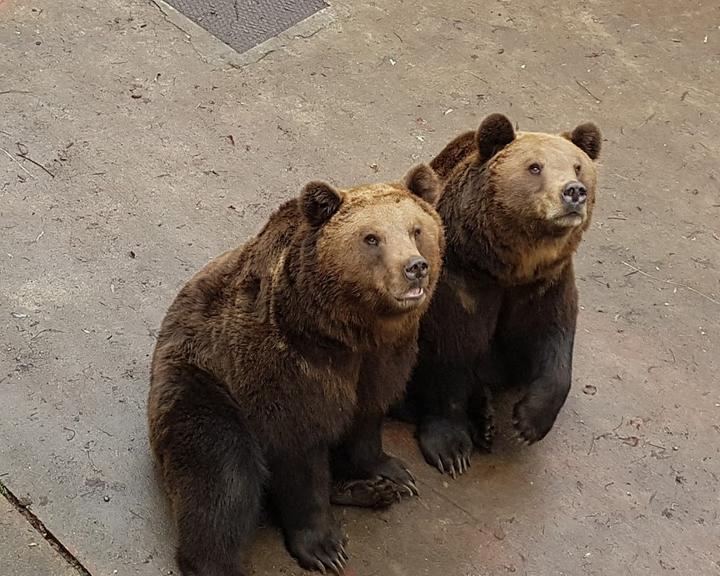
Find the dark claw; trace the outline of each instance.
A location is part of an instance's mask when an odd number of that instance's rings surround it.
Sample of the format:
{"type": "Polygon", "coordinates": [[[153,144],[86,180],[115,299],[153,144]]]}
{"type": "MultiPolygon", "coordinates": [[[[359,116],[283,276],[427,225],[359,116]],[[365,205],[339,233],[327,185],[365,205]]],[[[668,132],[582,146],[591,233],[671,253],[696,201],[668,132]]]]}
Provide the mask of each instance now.
{"type": "Polygon", "coordinates": [[[338,560],[334,560],[331,564],[333,570],[338,576],[342,575],[344,571],[344,567],[338,560]]]}
{"type": "Polygon", "coordinates": [[[318,570],[323,574],[326,574],[326,569],[323,563],[319,560],[315,560],[315,565],[318,570]]]}
{"type": "Polygon", "coordinates": [[[438,457],[437,466],[437,467],[442,474],[445,474],[445,470],[441,459],[439,458],[438,457]]]}
{"type": "Polygon", "coordinates": [[[450,473],[453,479],[456,479],[456,473],[454,465],[451,462],[450,467],[450,473]]]}

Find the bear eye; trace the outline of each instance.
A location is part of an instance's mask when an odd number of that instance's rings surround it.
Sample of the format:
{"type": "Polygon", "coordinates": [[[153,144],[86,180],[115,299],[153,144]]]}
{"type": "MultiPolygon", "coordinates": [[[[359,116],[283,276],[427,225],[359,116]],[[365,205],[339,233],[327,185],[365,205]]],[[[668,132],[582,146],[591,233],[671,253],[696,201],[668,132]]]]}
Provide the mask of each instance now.
{"type": "Polygon", "coordinates": [[[421,237],[422,230],[418,227],[413,230],[413,234],[415,238],[418,238],[420,235],[421,237]]]}
{"type": "Polygon", "coordinates": [[[539,175],[542,171],[542,167],[541,165],[537,163],[532,163],[528,168],[529,172],[534,175],[539,175]]]}
{"type": "Polygon", "coordinates": [[[367,234],[364,239],[365,243],[371,246],[377,246],[379,243],[379,239],[376,235],[372,234],[367,234]]]}
{"type": "Polygon", "coordinates": [[[579,175],[581,171],[581,167],[582,168],[580,164],[575,164],[574,168],[575,170],[576,175],[580,176],[579,175]]]}

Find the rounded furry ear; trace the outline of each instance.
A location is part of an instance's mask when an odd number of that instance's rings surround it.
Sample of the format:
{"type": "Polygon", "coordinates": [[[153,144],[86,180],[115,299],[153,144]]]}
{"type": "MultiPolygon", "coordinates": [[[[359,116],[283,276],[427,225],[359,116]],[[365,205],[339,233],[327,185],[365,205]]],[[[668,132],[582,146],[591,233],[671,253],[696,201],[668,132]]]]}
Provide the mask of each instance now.
{"type": "Polygon", "coordinates": [[[509,119],[504,115],[497,113],[493,113],[485,118],[480,125],[476,134],[476,143],[479,153],[481,162],[485,162],[510,143],[515,139],[515,134],[514,129],[509,119]]]}
{"type": "Polygon", "coordinates": [[[441,186],[440,181],[434,170],[425,164],[418,164],[409,170],[404,179],[405,185],[411,193],[426,201],[433,205],[439,194],[441,186]]]}
{"type": "Polygon", "coordinates": [[[342,203],[342,198],[339,192],[329,184],[321,181],[314,181],[307,184],[304,188],[301,197],[301,202],[302,210],[305,216],[310,223],[316,226],[322,225],[339,209],[342,203]]]}
{"type": "Polygon", "coordinates": [[[600,154],[602,138],[599,128],[593,123],[585,123],[578,126],[570,133],[564,133],[563,136],[568,139],[585,152],[592,160],[596,160],[600,154]]]}

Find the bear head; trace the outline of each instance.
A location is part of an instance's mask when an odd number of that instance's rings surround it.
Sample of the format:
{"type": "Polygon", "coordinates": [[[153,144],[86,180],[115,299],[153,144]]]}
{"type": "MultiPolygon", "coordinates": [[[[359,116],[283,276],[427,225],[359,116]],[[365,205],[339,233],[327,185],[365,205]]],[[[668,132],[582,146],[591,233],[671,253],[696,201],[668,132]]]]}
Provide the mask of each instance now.
{"type": "Polygon", "coordinates": [[[559,134],[531,132],[516,132],[508,118],[500,114],[492,114],[484,119],[476,133],[477,161],[482,165],[489,184],[489,192],[492,196],[493,211],[519,224],[519,228],[542,235],[561,236],[580,230],[585,230],[589,224],[595,202],[597,179],[596,161],[600,153],[601,137],[599,129],[592,123],[581,124],[572,131],[559,134]]]}
{"type": "Polygon", "coordinates": [[[376,316],[385,317],[412,314],[418,316],[427,307],[440,273],[444,243],[442,224],[432,205],[440,189],[438,178],[429,166],[419,165],[409,171],[402,182],[371,184],[344,190],[338,189],[325,182],[312,182],[306,185],[300,199],[301,209],[311,233],[307,236],[312,245],[314,274],[322,278],[322,284],[317,286],[333,306],[342,306],[348,309],[340,312],[362,317],[376,316]]]}

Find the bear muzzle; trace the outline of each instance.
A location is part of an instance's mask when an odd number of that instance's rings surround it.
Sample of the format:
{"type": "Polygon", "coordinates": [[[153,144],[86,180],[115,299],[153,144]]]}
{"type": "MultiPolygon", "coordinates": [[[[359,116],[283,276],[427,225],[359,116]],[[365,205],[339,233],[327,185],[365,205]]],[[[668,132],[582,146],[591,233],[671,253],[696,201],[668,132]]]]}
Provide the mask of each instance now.
{"type": "Polygon", "coordinates": [[[587,216],[587,204],[588,196],[587,189],[584,184],[578,181],[571,181],[563,186],[560,196],[560,205],[552,219],[554,223],[562,228],[573,228],[581,225],[585,220],[587,216]]]}
{"type": "Polygon", "coordinates": [[[587,190],[584,184],[578,181],[571,181],[565,185],[562,194],[562,199],[567,212],[580,212],[587,200],[587,190]]]}
{"type": "Polygon", "coordinates": [[[410,258],[403,267],[403,274],[408,284],[408,289],[394,297],[404,306],[411,306],[418,303],[424,299],[426,295],[426,290],[429,279],[430,265],[424,257],[418,255],[410,258]]]}
{"type": "Polygon", "coordinates": [[[406,264],[404,268],[404,273],[407,279],[411,281],[415,280],[419,280],[426,277],[428,275],[429,265],[426,259],[421,256],[417,256],[410,259],[406,264]]]}

